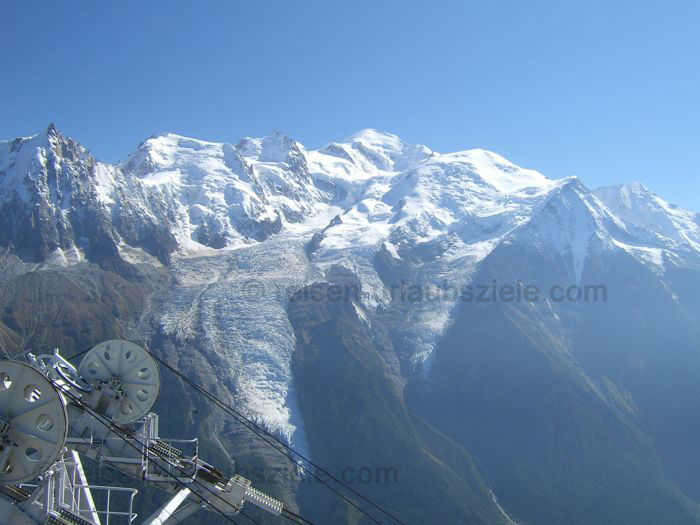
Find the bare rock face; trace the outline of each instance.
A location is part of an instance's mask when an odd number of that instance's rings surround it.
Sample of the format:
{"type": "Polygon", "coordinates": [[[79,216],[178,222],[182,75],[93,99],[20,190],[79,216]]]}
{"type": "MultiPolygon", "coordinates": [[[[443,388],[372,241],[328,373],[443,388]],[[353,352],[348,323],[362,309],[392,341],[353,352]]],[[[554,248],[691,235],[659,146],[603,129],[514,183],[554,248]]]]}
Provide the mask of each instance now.
{"type": "Polygon", "coordinates": [[[45,132],[30,139],[17,139],[11,143],[8,154],[3,157],[0,172],[0,243],[4,246],[12,246],[15,252],[24,259],[35,262],[42,261],[57,249],[68,251],[79,247],[96,260],[114,251],[114,233],[107,214],[100,209],[90,183],[95,177],[96,162],[83,147],[72,140],[64,138],[52,124],[45,132]]]}
{"type": "Polygon", "coordinates": [[[120,264],[118,244],[123,241],[142,247],[165,262],[175,247],[172,236],[155,217],[147,215],[134,204],[147,198],[138,188],[131,188],[117,168],[97,162],[84,147],[63,135],[51,124],[45,132],[30,138],[20,138],[10,143],[0,143],[4,150],[0,160],[0,246],[8,247],[23,260],[29,262],[42,262],[56,252],[102,264],[120,264]]]}

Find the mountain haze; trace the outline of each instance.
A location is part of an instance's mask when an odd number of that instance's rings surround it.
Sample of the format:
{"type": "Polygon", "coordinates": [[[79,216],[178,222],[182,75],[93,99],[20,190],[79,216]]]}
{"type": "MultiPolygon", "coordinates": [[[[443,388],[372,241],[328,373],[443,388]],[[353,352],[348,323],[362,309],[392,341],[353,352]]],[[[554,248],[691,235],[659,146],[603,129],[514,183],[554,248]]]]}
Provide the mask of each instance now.
{"type": "MultiPolygon", "coordinates": [[[[148,138],[123,162],[114,166],[95,159],[88,150],[51,125],[38,135],[0,142],[0,344],[7,357],[31,348],[75,353],[110,337],[125,337],[145,345],[281,439],[335,473],[366,471],[397,474],[351,485],[409,523],[538,524],[700,524],[700,215],[670,204],[639,183],[590,190],[578,178],[551,179],[483,149],[442,153],[369,128],[313,151],[279,132],[228,145],[168,134],[148,138]]],[[[355,510],[320,485],[300,476],[287,460],[166,375],[159,405],[164,436],[191,437],[195,429],[192,408],[202,412],[203,451],[224,464],[232,465],[315,523],[368,523],[355,510]]]]}

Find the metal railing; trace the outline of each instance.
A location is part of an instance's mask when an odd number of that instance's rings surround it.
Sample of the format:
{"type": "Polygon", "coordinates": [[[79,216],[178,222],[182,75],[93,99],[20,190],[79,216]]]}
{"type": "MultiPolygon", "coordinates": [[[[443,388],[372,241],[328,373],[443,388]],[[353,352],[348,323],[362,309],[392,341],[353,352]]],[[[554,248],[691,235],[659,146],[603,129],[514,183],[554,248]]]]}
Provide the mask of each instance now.
{"type": "Polygon", "coordinates": [[[96,485],[75,485],[73,488],[74,496],[70,505],[63,504],[63,507],[72,512],[79,515],[86,513],[91,514],[97,514],[104,525],[115,524],[113,518],[118,518],[117,523],[124,523],[131,524],[138,516],[133,510],[133,505],[134,499],[138,492],[137,489],[96,485]],[[89,488],[94,498],[96,495],[98,498],[105,501],[105,507],[101,510],[90,505],[89,502],[85,502],[85,506],[82,505],[84,492],[80,489],[85,489],[89,488]],[[127,510],[112,510],[113,494],[116,493],[126,494],[128,502],[127,510]],[[100,498],[100,494],[105,495],[100,498]]]}
{"type": "Polygon", "coordinates": [[[33,484],[20,484],[21,488],[28,489],[33,492],[43,488],[42,495],[36,498],[30,498],[29,504],[43,506],[45,515],[66,517],[65,514],[76,516],[106,525],[129,525],[135,521],[138,515],[133,508],[135,496],[139,493],[137,489],[102,485],[85,484],[80,481],[82,477],[77,463],[68,458],[64,458],[55,464],[41,485],[33,484]]]}

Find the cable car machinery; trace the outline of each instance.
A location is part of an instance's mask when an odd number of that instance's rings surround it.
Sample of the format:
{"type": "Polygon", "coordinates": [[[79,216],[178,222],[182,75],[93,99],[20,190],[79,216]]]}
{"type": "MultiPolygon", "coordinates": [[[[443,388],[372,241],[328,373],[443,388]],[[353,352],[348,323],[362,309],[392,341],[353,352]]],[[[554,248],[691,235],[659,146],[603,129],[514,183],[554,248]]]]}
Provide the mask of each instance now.
{"type": "Polygon", "coordinates": [[[107,463],[121,472],[167,492],[172,496],[142,523],[149,525],[162,525],[179,522],[201,509],[213,511],[228,517],[238,514],[246,501],[277,516],[283,513],[283,503],[253,488],[250,481],[238,475],[228,478],[218,469],[198,458],[197,440],[170,440],[159,437],[158,414],[151,411],[160,390],[160,374],[158,364],[145,349],[130,341],[110,340],[99,344],[86,353],[77,369],[57,352],[41,355],[26,354],[26,362],[15,360],[0,360],[0,522],[15,525],[102,525],[131,524],[137,519],[132,504],[137,491],[132,488],[89,484],[79,455],[107,463]]]}

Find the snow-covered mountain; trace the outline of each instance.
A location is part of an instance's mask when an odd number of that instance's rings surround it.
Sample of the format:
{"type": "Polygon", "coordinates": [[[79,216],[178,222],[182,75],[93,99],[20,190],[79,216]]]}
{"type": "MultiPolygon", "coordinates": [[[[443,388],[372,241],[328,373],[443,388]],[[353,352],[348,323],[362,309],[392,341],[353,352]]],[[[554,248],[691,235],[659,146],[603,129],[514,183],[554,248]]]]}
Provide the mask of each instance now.
{"type": "MultiPolygon", "coordinates": [[[[191,265],[189,258],[237,253],[242,256],[262,243],[273,242],[277,246],[308,246],[308,262],[289,265],[284,247],[267,254],[268,261],[279,255],[280,278],[290,289],[305,282],[285,277],[307,273],[312,280],[343,267],[358,278],[366,306],[387,308],[391,302],[390,293],[377,270],[375,257],[412,261],[410,279],[426,286],[467,283],[478,265],[498,244],[527,234],[565,259],[573,281],[579,283],[591,241],[603,243],[608,249],[624,249],[657,267],[700,251],[700,227],[696,214],[670,205],[639,184],[601,188],[591,192],[576,178],[552,180],[533,170],[520,168],[497,154],[480,149],[441,154],[425,146],[407,144],[397,136],[368,129],[313,151],[278,132],[262,138],[245,138],[235,145],[208,142],[168,133],[149,138],[119,166],[102,163],[51,125],[46,131],[32,137],[0,142],[0,218],[3,245],[12,246],[25,261],[67,264],[119,255],[128,262],[168,263],[175,255],[175,269],[191,265]]],[[[413,321],[407,337],[415,342],[412,359],[419,363],[426,359],[448,320],[453,305],[448,301],[429,306],[416,305],[405,312],[413,321]]],[[[183,284],[207,286],[227,276],[175,270],[183,284]]],[[[267,352],[271,356],[282,356],[287,366],[294,342],[289,338],[267,352]]],[[[241,345],[237,343],[226,359],[236,361],[241,345]]],[[[174,330],[172,321],[170,309],[163,323],[174,330]]],[[[276,300],[282,309],[287,298],[277,293],[276,300]]],[[[264,276],[252,261],[252,275],[264,276]]],[[[276,394],[278,403],[286,403],[284,395],[276,394]]],[[[286,412],[280,404],[273,412],[286,412]]],[[[234,325],[221,328],[235,331],[234,325]]]]}
{"type": "MultiPolygon", "coordinates": [[[[688,253],[700,253],[700,227],[697,215],[670,205],[638,184],[588,190],[577,178],[552,180],[533,170],[520,168],[495,153],[479,150],[440,154],[425,146],[407,144],[397,136],[368,129],[313,151],[276,131],[264,138],[244,138],[237,145],[215,143],[169,134],[149,138],[119,166],[103,164],[51,125],[46,131],[32,137],[0,142],[0,210],[2,241],[27,261],[66,264],[118,255],[128,262],[168,263],[175,255],[174,274],[183,287],[204,287],[213,294],[212,283],[231,279],[224,269],[199,273],[185,268],[205,264],[201,257],[266,252],[265,260],[279,265],[279,283],[264,274],[253,260],[249,276],[263,278],[276,305],[283,310],[287,297],[279,292],[279,286],[293,288],[345,268],[358,279],[366,306],[388,308],[392,297],[375,264],[378,255],[390,261],[411,260],[410,274],[403,277],[426,287],[468,283],[478,265],[498,244],[526,234],[564,258],[574,283],[580,281],[590,242],[601,242],[609,249],[624,249],[657,267],[688,253]],[[306,244],[310,256],[290,264],[286,250],[306,244]],[[273,250],[254,247],[267,242],[279,247],[273,250]]],[[[239,386],[257,393],[249,399],[260,399],[265,378],[276,377],[283,385],[272,388],[270,413],[289,414],[286,395],[291,378],[288,368],[294,340],[258,343],[268,349],[252,353],[251,359],[260,361],[261,370],[239,386]]],[[[450,319],[453,302],[401,307],[412,322],[403,335],[412,347],[409,359],[414,365],[424,362],[450,319]]],[[[216,350],[230,363],[240,361],[244,345],[233,338],[217,341],[216,350]]],[[[191,312],[176,312],[167,306],[163,322],[168,330],[180,330],[188,323],[174,319],[191,312]]],[[[269,422],[288,438],[294,430],[276,414],[269,422]]],[[[268,325],[270,333],[290,331],[281,312],[278,326],[268,325]]],[[[238,316],[218,329],[236,334],[238,316]]],[[[234,304],[217,298],[215,308],[234,304]]],[[[238,268],[237,279],[243,283],[244,268],[238,268]]],[[[265,409],[251,410],[265,419],[265,409]]]]}
{"type": "MultiPolygon", "coordinates": [[[[430,380],[436,349],[461,314],[459,298],[450,291],[475,281],[489,267],[502,271],[512,253],[517,261],[525,248],[557,270],[560,280],[579,285],[612,261],[632,259],[641,273],[648,270],[676,302],[669,274],[700,268],[700,221],[697,214],[669,204],[638,183],[590,190],[578,178],[550,179],[533,170],[518,167],[497,154],[478,149],[445,154],[405,142],[395,135],[367,129],[314,151],[276,131],[264,138],[245,138],[236,144],[220,144],[169,134],[150,137],[120,165],[104,164],[52,126],[36,136],[0,142],[0,243],[7,276],[94,264],[119,275],[134,276],[132,269],[162,272],[168,281],[143,305],[138,317],[152,319],[162,341],[187,348],[216,373],[216,384],[235,400],[241,410],[305,452],[311,446],[295,380],[294,357],[300,342],[298,322],[289,318],[290,299],[295,292],[322,282],[356,287],[361,293],[345,298],[356,321],[376,339],[383,365],[398,392],[417,377],[430,380]],[[437,301],[397,299],[396,290],[409,285],[442,297],[437,301]]],[[[570,321],[580,314],[570,306],[546,303],[522,314],[553,328],[550,335],[571,332],[570,321]]],[[[597,396],[604,389],[589,377],[597,396]]]]}
{"type": "MultiPolygon", "coordinates": [[[[162,228],[175,242],[161,241],[160,253],[188,256],[253,245],[279,233],[307,235],[324,229],[318,247],[325,257],[339,250],[385,247],[394,254],[398,248],[448,238],[459,244],[460,252],[485,255],[497,240],[523,225],[566,191],[587,194],[580,208],[567,201],[565,213],[597,216],[595,229],[618,231],[614,236],[671,249],[697,252],[700,248],[698,215],[669,204],[639,184],[615,186],[589,191],[574,178],[553,181],[532,170],[520,168],[494,153],[478,149],[440,155],[425,146],[406,144],[398,136],[367,129],[338,142],[310,151],[277,131],[265,138],[244,138],[236,145],[214,143],[168,134],[149,138],[123,163],[115,167],[95,160],[84,147],[61,135],[52,124],[43,134],[0,142],[0,203],[26,209],[38,203],[45,217],[31,218],[26,226],[38,231],[56,228],[55,248],[84,252],[84,237],[73,231],[78,212],[92,211],[108,218],[115,241],[137,247],[144,242],[143,227],[162,228]],[[607,226],[597,220],[607,213],[607,226]],[[128,223],[138,218],[140,228],[128,223]]],[[[23,242],[17,225],[8,229],[15,241],[23,242]]],[[[14,214],[6,212],[6,220],[12,220],[14,214]]]]}
{"type": "Polygon", "coordinates": [[[700,221],[698,213],[687,211],[667,202],[653,193],[640,183],[633,183],[599,188],[594,190],[594,194],[607,205],[609,209],[625,222],[641,230],[640,235],[650,245],[661,246],[675,251],[697,253],[700,248],[700,221]],[[647,237],[650,232],[654,237],[647,237]]]}

